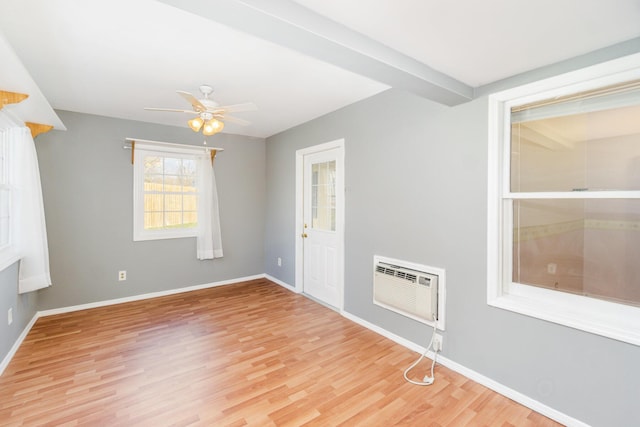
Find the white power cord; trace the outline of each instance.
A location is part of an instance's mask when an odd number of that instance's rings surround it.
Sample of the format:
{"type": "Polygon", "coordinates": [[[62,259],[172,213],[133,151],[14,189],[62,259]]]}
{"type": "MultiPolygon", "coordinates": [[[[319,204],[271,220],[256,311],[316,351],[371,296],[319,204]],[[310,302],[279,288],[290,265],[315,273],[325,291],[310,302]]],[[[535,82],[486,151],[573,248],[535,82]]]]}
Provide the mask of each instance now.
{"type": "Polygon", "coordinates": [[[434,373],[434,369],[437,357],[438,351],[434,350],[434,355],[431,367],[431,376],[425,375],[422,382],[412,380],[408,378],[408,372],[420,363],[420,362],[426,355],[430,348],[432,348],[437,329],[435,320],[434,322],[433,332],[429,344],[420,358],[404,371],[404,377],[406,381],[412,384],[423,386],[427,386],[433,384],[435,380],[434,373]]]}

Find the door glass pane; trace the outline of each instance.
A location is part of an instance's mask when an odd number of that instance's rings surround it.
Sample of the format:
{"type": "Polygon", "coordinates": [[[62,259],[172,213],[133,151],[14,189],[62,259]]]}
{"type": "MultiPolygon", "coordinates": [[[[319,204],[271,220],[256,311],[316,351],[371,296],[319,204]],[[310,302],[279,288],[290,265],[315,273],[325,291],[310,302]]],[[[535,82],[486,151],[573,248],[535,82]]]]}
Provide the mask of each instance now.
{"type": "Polygon", "coordinates": [[[538,199],[534,200],[514,200],[513,281],[519,283],[634,305],[640,305],[640,263],[637,258],[640,253],[640,199],[538,199]]]}
{"type": "Polygon", "coordinates": [[[327,231],[335,231],[335,217],[336,213],[335,198],[335,186],[336,164],[335,160],[327,162],[312,164],[312,170],[311,207],[312,213],[311,224],[312,228],[327,231]]]}

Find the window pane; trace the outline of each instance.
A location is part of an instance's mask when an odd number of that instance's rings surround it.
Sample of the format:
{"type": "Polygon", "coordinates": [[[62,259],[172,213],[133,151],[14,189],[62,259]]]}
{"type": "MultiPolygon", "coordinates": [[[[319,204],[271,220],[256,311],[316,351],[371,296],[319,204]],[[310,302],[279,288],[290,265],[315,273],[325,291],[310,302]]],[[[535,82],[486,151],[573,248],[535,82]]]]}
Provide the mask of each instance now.
{"type": "Polygon", "coordinates": [[[144,191],[148,191],[161,192],[163,191],[163,175],[147,174],[144,177],[144,191]]]}
{"type": "Polygon", "coordinates": [[[8,188],[0,188],[0,217],[3,218],[9,217],[10,211],[10,194],[11,194],[8,188]]]}
{"type": "Polygon", "coordinates": [[[312,228],[328,231],[335,231],[335,175],[336,161],[331,161],[312,165],[312,201],[312,228]]]}
{"type": "Polygon", "coordinates": [[[198,226],[197,225],[197,212],[193,211],[185,211],[183,215],[184,222],[184,226],[189,228],[198,226]]]}
{"type": "Polygon", "coordinates": [[[634,305],[640,305],[640,264],[637,259],[640,252],[640,199],[556,199],[552,200],[514,200],[513,282],[515,282],[634,305]]]}
{"type": "Polygon", "coordinates": [[[181,174],[184,175],[195,177],[196,171],[196,160],[194,159],[182,159],[182,165],[181,174]]]}
{"type": "Polygon", "coordinates": [[[183,209],[182,198],[182,194],[165,194],[165,202],[164,211],[180,211],[183,209]]]}
{"type": "Polygon", "coordinates": [[[159,229],[163,228],[163,212],[144,212],[144,230],[150,230],[159,229]]]}
{"type": "Polygon", "coordinates": [[[144,159],[144,171],[145,175],[148,174],[162,174],[163,170],[162,165],[163,165],[162,158],[157,156],[146,156],[144,159]]]}
{"type": "Polygon", "coordinates": [[[591,92],[573,95],[565,100],[548,99],[530,106],[516,107],[512,110],[511,145],[511,190],[516,192],[629,190],[640,190],[640,97],[640,89],[632,85],[628,89],[605,90],[595,95],[591,92]]]}
{"type": "Polygon", "coordinates": [[[165,212],[165,227],[170,228],[180,227],[182,224],[182,212],[165,212]]]}
{"type": "Polygon", "coordinates": [[[197,227],[198,196],[197,191],[197,168],[198,162],[195,158],[165,157],[161,155],[144,157],[145,164],[143,202],[144,200],[144,229],[149,230],[163,230],[181,228],[197,227]]]}
{"type": "Polygon", "coordinates": [[[183,210],[188,211],[197,211],[197,196],[195,195],[188,195],[188,194],[183,196],[183,210]]]}
{"type": "Polygon", "coordinates": [[[9,232],[10,232],[9,228],[10,224],[9,221],[9,217],[1,217],[0,220],[0,247],[2,247],[8,244],[9,242],[9,232]]]}
{"type": "Polygon", "coordinates": [[[182,192],[182,180],[180,176],[174,175],[165,175],[164,180],[164,192],[182,192]]]}
{"type": "Polygon", "coordinates": [[[196,180],[195,176],[183,176],[181,179],[182,186],[182,191],[185,192],[195,192],[197,191],[196,184],[196,180]]]}
{"type": "Polygon", "coordinates": [[[160,212],[163,210],[164,198],[164,194],[144,194],[144,212],[160,212]]]}
{"type": "Polygon", "coordinates": [[[9,201],[10,197],[10,190],[2,188],[4,189],[0,189],[0,247],[4,247],[4,246],[9,244],[10,224],[10,205],[9,201]]]}
{"type": "Polygon", "coordinates": [[[164,160],[164,173],[167,174],[176,175],[180,174],[182,161],[181,159],[175,158],[165,157],[164,160]]]}

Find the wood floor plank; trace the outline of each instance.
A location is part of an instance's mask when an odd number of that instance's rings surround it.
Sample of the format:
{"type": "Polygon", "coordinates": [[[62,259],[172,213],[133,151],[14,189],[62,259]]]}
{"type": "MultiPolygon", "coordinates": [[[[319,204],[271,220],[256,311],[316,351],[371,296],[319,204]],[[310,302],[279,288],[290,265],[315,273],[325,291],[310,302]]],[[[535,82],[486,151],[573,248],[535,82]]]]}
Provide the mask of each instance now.
{"type": "MultiPolygon", "coordinates": [[[[0,379],[0,418],[2,426],[84,426],[303,426],[400,426],[556,426],[560,425],[438,364],[435,384],[424,388],[404,382],[402,372],[418,355],[300,295],[296,295],[264,279],[157,298],[39,318],[0,379]]],[[[431,360],[425,360],[415,370],[415,380],[429,371],[431,360]]]]}

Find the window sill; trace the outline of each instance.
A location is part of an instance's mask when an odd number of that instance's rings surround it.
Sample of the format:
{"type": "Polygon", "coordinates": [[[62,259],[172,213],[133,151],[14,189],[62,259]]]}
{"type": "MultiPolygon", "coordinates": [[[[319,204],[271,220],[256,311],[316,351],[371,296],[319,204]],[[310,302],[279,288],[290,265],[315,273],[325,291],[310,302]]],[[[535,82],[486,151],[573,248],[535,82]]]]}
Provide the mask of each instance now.
{"type": "Polygon", "coordinates": [[[595,334],[640,346],[640,308],[567,293],[518,284],[512,284],[510,288],[510,294],[496,297],[488,301],[489,305],[595,334]]]}
{"type": "Polygon", "coordinates": [[[197,237],[197,231],[181,232],[175,232],[166,231],[162,232],[158,232],[138,233],[134,234],[134,241],[162,240],[169,239],[197,237]]]}
{"type": "Polygon", "coordinates": [[[13,251],[9,250],[0,251],[0,271],[3,271],[14,263],[18,262],[21,258],[19,254],[13,251]]]}

